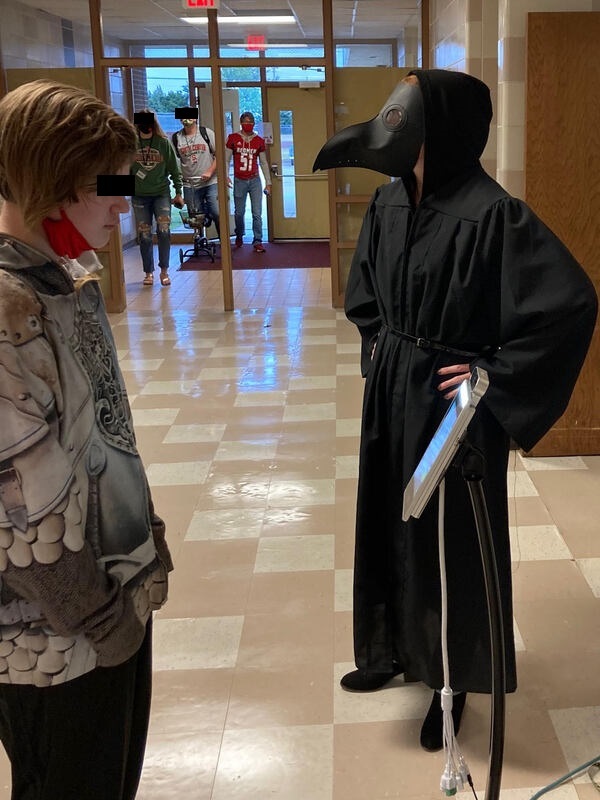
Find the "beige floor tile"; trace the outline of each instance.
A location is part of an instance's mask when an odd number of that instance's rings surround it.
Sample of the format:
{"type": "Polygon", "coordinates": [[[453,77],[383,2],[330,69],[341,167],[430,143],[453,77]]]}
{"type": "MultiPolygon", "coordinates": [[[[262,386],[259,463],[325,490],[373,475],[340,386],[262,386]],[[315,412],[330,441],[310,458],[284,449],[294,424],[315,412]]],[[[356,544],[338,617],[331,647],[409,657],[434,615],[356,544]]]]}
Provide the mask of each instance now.
{"type": "Polygon", "coordinates": [[[293,727],[259,728],[244,730],[226,730],[221,747],[212,800],[263,800],[268,795],[284,797],[288,800],[332,800],[332,768],[333,734],[331,725],[302,725],[293,727]]]}
{"type": "Polygon", "coordinates": [[[158,613],[158,618],[229,617],[246,613],[246,604],[256,556],[256,540],[228,540],[200,542],[184,541],[178,553],[176,570],[170,575],[168,601],[158,613]]]}
{"type": "Polygon", "coordinates": [[[315,534],[307,536],[268,537],[264,536],[259,540],[257,549],[255,569],[255,573],[270,572],[319,571],[333,569],[334,563],[334,536],[325,534],[315,534]]]}
{"type": "Polygon", "coordinates": [[[187,731],[183,733],[162,734],[154,734],[148,737],[143,773],[136,800],[165,800],[165,797],[184,798],[191,800],[212,800],[212,788],[220,751],[222,733],[193,732],[187,731]]]}
{"type": "Polygon", "coordinates": [[[560,650],[564,648],[571,653],[597,652],[600,639],[600,616],[598,612],[598,602],[592,597],[590,591],[590,599],[582,599],[575,597],[548,598],[524,603],[515,602],[515,615],[527,650],[548,649],[550,641],[552,650],[560,650]]]}
{"type": "Polygon", "coordinates": [[[343,611],[351,611],[353,606],[353,569],[335,569],[335,604],[334,609],[336,612],[343,611]]]}
{"type": "Polygon", "coordinates": [[[572,599],[580,600],[584,602],[591,599],[591,592],[581,572],[573,561],[531,561],[513,565],[513,591],[516,602],[520,604],[535,603],[543,603],[544,599],[558,601],[572,599]]]}
{"type": "Polygon", "coordinates": [[[225,728],[231,729],[282,726],[314,725],[331,724],[333,720],[333,697],[330,666],[320,663],[314,664],[288,665],[284,667],[237,669],[234,676],[225,728]]]}
{"type": "Polygon", "coordinates": [[[260,614],[246,614],[240,644],[237,665],[241,667],[253,667],[284,666],[319,662],[332,663],[333,647],[333,612],[317,612],[312,610],[307,612],[260,614]]]}
{"type": "Polygon", "coordinates": [[[530,497],[514,497],[509,500],[509,513],[511,525],[518,526],[534,525],[553,524],[554,520],[549,513],[542,499],[538,496],[530,497]]]}
{"type": "Polygon", "coordinates": [[[284,573],[258,573],[253,576],[248,596],[246,613],[250,615],[273,614],[290,614],[290,616],[314,613],[330,613],[333,601],[333,571],[319,571],[284,573]]]}
{"type": "Polygon", "coordinates": [[[225,726],[234,673],[234,669],[204,669],[200,672],[196,670],[172,670],[155,672],[153,676],[153,690],[150,734],[155,737],[161,734],[179,735],[189,732],[207,734],[222,733],[225,726]]]}
{"type": "Polygon", "coordinates": [[[10,796],[11,776],[11,770],[10,763],[3,748],[0,746],[0,797],[4,800],[9,800],[10,796]]]}
{"type": "Polygon", "coordinates": [[[334,669],[334,720],[336,724],[373,722],[414,719],[423,720],[430,705],[432,694],[431,690],[422,683],[405,684],[401,675],[397,676],[383,688],[377,691],[367,693],[347,692],[338,683],[345,673],[356,669],[354,662],[336,663],[334,669]]]}
{"type": "MultiPolygon", "coordinates": [[[[354,664],[353,627],[353,615],[351,610],[336,612],[334,616],[334,659],[335,663],[341,663],[354,664]]],[[[353,669],[352,665],[349,669],[353,669]]]]}

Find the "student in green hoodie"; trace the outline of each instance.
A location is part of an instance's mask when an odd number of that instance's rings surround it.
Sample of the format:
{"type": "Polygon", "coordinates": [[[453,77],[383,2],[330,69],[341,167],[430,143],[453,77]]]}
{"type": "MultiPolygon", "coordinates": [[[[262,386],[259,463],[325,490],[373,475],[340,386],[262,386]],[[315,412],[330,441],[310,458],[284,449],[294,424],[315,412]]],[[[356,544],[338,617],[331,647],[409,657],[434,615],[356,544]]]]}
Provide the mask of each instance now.
{"type": "Polygon", "coordinates": [[[154,260],[152,236],[152,221],[156,218],[156,230],[158,241],[158,254],[161,286],[171,285],[169,274],[171,206],[169,178],[173,183],[176,195],[172,203],[183,208],[184,200],[182,194],[182,175],[172,146],[153,112],[145,110],[134,115],[134,119],[138,132],[138,143],[136,159],[131,167],[131,172],[135,177],[135,194],[132,198],[132,205],[135,216],[143,268],[145,275],[143,283],[146,287],[154,284],[154,260]]]}

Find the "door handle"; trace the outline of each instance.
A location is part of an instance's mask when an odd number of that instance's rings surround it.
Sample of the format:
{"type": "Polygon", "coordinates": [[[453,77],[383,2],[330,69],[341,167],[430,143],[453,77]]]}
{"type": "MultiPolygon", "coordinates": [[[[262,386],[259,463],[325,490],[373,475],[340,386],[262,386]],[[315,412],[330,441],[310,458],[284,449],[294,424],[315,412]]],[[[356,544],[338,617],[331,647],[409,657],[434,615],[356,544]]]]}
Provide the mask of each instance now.
{"type": "Polygon", "coordinates": [[[280,174],[278,170],[279,170],[279,165],[275,163],[271,165],[271,172],[274,177],[281,178],[306,178],[324,180],[327,178],[327,174],[316,174],[312,173],[306,174],[296,173],[280,174]]]}

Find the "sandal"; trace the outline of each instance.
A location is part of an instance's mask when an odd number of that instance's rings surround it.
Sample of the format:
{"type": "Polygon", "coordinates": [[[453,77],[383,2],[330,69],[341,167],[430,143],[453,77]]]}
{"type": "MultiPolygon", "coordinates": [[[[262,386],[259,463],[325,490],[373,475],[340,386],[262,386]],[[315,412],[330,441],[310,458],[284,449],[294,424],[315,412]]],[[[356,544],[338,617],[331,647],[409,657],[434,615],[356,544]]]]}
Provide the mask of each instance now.
{"type": "Polygon", "coordinates": [[[144,278],[143,281],[143,285],[146,286],[152,286],[153,284],[153,273],[146,273],[144,278]]]}
{"type": "Polygon", "coordinates": [[[169,286],[171,285],[171,281],[166,271],[162,271],[160,277],[160,281],[162,286],[169,286]]]}

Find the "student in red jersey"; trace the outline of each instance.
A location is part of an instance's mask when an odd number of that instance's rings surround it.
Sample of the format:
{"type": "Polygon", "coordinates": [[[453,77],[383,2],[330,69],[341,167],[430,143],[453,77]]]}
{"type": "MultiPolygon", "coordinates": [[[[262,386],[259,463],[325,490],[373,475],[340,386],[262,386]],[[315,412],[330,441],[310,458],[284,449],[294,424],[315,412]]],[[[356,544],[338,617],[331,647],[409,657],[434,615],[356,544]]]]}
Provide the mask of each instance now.
{"type": "Polygon", "coordinates": [[[236,247],[242,247],[245,230],[244,217],[248,193],[250,197],[252,215],[253,245],[255,251],[261,253],[265,251],[262,241],[262,185],[259,173],[259,164],[265,180],[265,194],[270,197],[271,187],[268,164],[265,149],[265,140],[254,132],[254,115],[245,111],[240,118],[241,131],[229,135],[226,144],[227,170],[233,156],[234,168],[233,190],[234,194],[236,247]]]}

